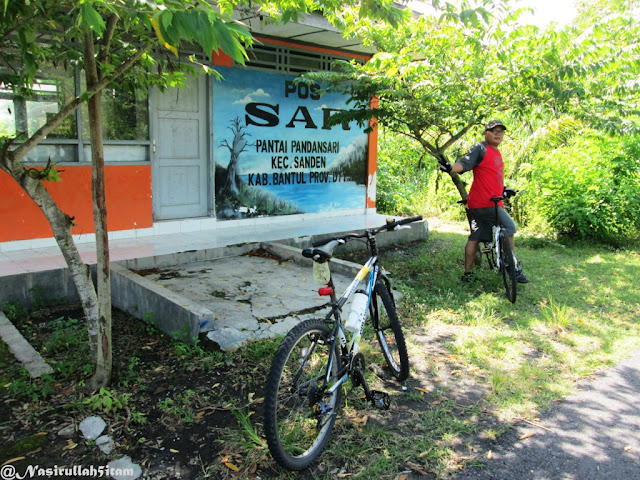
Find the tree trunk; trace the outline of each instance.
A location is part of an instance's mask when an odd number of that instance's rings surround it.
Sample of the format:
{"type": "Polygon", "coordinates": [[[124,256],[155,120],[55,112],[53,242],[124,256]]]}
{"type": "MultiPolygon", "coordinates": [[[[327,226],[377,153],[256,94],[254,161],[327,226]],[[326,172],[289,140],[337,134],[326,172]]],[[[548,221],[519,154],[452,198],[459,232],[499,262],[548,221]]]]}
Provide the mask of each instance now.
{"type": "Polygon", "coordinates": [[[239,195],[239,188],[237,182],[237,156],[232,153],[231,155],[231,159],[228,165],[227,176],[224,189],[231,193],[235,195],[239,195]]]}
{"type": "MultiPolygon", "coordinates": [[[[39,179],[34,179],[30,177],[18,158],[14,157],[11,152],[4,152],[2,160],[2,169],[8,173],[40,208],[47,219],[53,231],[54,236],[74,281],[86,318],[98,318],[98,301],[91,275],[90,269],[83,261],[72,238],[71,230],[73,219],[61,211],[39,179]]],[[[96,348],[95,341],[97,337],[97,329],[93,329],[89,322],[88,327],[91,351],[94,352],[96,348]]]]}
{"type": "MultiPolygon", "coordinates": [[[[92,159],[92,188],[94,223],[96,240],[98,317],[90,320],[96,323],[97,335],[94,362],[95,371],[90,382],[92,390],[107,386],[111,383],[112,363],[112,319],[110,273],[105,183],[101,106],[101,94],[96,94],[89,99],[88,104],[92,159]]],[[[93,41],[93,35],[87,34],[85,38],[85,71],[87,90],[93,92],[99,83],[98,68],[95,59],[93,41]]]]}

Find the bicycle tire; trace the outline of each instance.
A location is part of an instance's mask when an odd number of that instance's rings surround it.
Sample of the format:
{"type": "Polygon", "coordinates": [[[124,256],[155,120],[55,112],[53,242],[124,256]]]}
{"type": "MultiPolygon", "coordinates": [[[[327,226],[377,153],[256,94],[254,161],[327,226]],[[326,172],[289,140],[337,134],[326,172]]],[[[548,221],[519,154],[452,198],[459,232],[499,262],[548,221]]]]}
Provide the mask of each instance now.
{"type": "Polygon", "coordinates": [[[381,348],[387,364],[393,375],[400,382],[405,381],[409,375],[409,362],[406,344],[403,332],[397,315],[397,311],[390,292],[386,284],[382,282],[377,282],[374,291],[372,298],[372,308],[371,314],[377,339],[381,348]]]}
{"type": "Polygon", "coordinates": [[[299,324],[288,333],[275,354],[265,386],[264,415],[264,429],[269,450],[277,463],[288,470],[301,470],[308,467],[319,457],[330,438],[341,401],[342,387],[337,388],[329,398],[322,394],[322,387],[330,356],[329,351],[333,346],[336,355],[332,364],[330,385],[336,380],[341,365],[338,342],[330,342],[331,330],[321,319],[310,319],[299,324]]]}
{"type": "Polygon", "coordinates": [[[515,303],[517,295],[516,268],[511,246],[510,241],[506,234],[502,230],[500,233],[500,262],[501,260],[500,270],[502,275],[507,298],[509,299],[511,303],[515,303]]]}

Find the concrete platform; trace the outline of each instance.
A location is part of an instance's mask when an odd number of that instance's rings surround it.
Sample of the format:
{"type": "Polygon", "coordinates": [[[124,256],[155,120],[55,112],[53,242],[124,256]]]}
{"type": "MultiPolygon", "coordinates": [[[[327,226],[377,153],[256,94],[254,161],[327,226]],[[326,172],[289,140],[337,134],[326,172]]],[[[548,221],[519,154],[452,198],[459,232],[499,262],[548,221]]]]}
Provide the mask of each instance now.
{"type": "MultiPolygon", "coordinates": [[[[312,315],[318,315],[327,298],[318,296],[312,277],[311,261],[302,257],[301,250],[317,239],[384,225],[384,217],[375,215],[360,217],[321,219],[316,223],[292,224],[287,228],[276,222],[269,228],[264,227],[258,232],[237,232],[245,238],[259,237],[262,241],[245,242],[220,246],[220,237],[215,235],[206,242],[206,235],[202,235],[202,243],[185,243],[185,236],[173,236],[173,248],[166,236],[157,239],[160,248],[158,254],[137,256],[131,248],[129,257],[112,263],[111,273],[113,306],[156,324],[167,334],[192,342],[203,332],[224,350],[233,350],[246,341],[285,333],[297,322],[312,315]],[[255,256],[248,253],[265,249],[269,256],[255,256]],[[347,230],[346,224],[355,227],[347,230]]],[[[62,299],[73,301],[77,299],[75,288],[66,267],[0,276],[0,301],[18,302],[28,305],[35,300],[62,299]]],[[[395,232],[386,232],[377,236],[379,245],[408,242],[428,238],[428,225],[424,221],[395,232]]],[[[332,269],[339,287],[345,288],[360,266],[334,259],[332,269]]],[[[154,246],[145,245],[144,252],[153,251],[154,246]]],[[[111,242],[112,251],[119,248],[116,242],[111,242]]],[[[226,230],[226,239],[235,238],[226,230]]],[[[363,244],[352,241],[352,247],[363,244]]],[[[26,256],[30,261],[38,256],[26,256]]]]}

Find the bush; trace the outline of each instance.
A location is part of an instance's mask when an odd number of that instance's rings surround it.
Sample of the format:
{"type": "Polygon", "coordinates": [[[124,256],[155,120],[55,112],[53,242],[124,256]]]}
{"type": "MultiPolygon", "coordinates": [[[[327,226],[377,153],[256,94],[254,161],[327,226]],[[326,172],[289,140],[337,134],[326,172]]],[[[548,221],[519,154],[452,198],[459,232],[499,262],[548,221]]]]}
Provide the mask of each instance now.
{"type": "MultiPolygon", "coordinates": [[[[377,171],[376,207],[379,213],[393,215],[433,215],[441,213],[443,209],[455,204],[459,197],[450,179],[437,173],[436,160],[430,156],[422,156],[422,149],[408,138],[390,133],[385,133],[380,136],[377,171]]],[[[463,211],[462,207],[455,210],[463,211]]]]}
{"type": "Polygon", "coordinates": [[[640,150],[636,136],[620,139],[602,138],[596,135],[586,136],[577,137],[574,144],[548,152],[536,160],[526,188],[526,201],[533,213],[534,221],[538,226],[545,225],[556,234],[573,239],[593,240],[617,246],[638,239],[640,228],[640,150]]]}

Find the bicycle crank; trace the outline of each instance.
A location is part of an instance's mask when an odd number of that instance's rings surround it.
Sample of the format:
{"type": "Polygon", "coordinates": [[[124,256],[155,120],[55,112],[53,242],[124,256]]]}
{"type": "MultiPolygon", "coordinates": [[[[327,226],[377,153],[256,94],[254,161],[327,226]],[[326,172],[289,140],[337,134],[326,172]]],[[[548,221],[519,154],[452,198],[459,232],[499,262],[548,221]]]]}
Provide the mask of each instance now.
{"type": "Polygon", "coordinates": [[[390,407],[390,399],[389,395],[385,392],[375,390],[371,390],[370,393],[371,398],[369,399],[372,403],[375,408],[381,410],[388,410],[390,407]]]}
{"type": "Polygon", "coordinates": [[[382,410],[388,410],[390,407],[390,398],[388,394],[384,392],[370,389],[364,375],[365,365],[364,356],[359,352],[353,359],[353,370],[352,383],[356,386],[362,386],[364,390],[366,399],[377,409],[382,410]]]}

